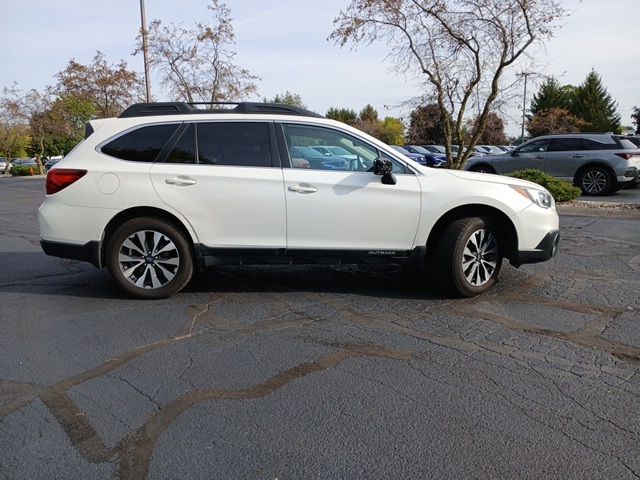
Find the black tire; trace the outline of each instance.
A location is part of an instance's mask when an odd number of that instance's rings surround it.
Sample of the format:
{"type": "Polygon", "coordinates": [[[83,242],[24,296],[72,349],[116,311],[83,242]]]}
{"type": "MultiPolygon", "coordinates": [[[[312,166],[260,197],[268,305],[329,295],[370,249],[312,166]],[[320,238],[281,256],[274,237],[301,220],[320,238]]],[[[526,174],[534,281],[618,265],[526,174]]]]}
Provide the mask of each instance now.
{"type": "Polygon", "coordinates": [[[617,183],[607,168],[599,166],[590,166],[581,171],[578,177],[577,185],[582,191],[586,195],[601,196],[610,194],[617,183]]]}
{"type": "Polygon", "coordinates": [[[166,298],[180,291],[190,280],[193,274],[193,260],[190,245],[184,234],[172,224],[162,219],[148,217],[129,220],[116,229],[109,239],[106,249],[106,265],[111,277],[117,286],[132,297],[143,299],[157,299],[166,298]]]}
{"type": "Polygon", "coordinates": [[[490,289],[498,280],[504,254],[502,246],[504,243],[493,224],[485,218],[477,217],[465,217],[452,222],[444,231],[437,245],[433,262],[437,276],[437,281],[448,291],[457,296],[470,297],[479,295],[490,289]],[[478,242],[480,238],[477,233],[481,231],[489,232],[484,250],[486,256],[480,252],[474,259],[468,255],[470,243],[478,242]],[[476,272],[478,277],[473,277],[476,272]],[[490,268],[490,264],[495,264],[490,268]],[[472,280],[467,277],[471,276],[472,280]]]}
{"type": "Polygon", "coordinates": [[[480,165],[475,165],[470,168],[469,171],[481,173],[495,174],[497,172],[491,166],[484,164],[478,164],[480,165]]]}

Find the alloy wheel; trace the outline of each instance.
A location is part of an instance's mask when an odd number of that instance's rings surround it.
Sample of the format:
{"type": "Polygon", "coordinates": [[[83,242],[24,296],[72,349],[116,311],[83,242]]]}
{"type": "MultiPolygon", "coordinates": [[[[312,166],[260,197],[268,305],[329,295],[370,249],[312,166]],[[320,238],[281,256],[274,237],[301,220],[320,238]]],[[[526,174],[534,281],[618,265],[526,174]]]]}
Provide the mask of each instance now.
{"type": "Polygon", "coordinates": [[[485,284],[491,279],[497,268],[498,260],[498,247],[496,238],[491,231],[484,229],[479,229],[472,233],[467,242],[463,251],[462,267],[464,275],[469,284],[475,287],[481,286],[485,284]]]}
{"type": "Polygon", "coordinates": [[[585,190],[589,193],[599,193],[603,191],[606,187],[608,179],[606,175],[602,171],[598,170],[589,170],[584,176],[582,180],[582,184],[585,190]]]}
{"type": "Polygon", "coordinates": [[[155,289],[165,286],[174,278],[180,266],[180,256],[177,248],[173,241],[165,234],[152,230],[140,230],[127,237],[120,247],[118,257],[118,263],[121,272],[128,282],[140,288],[155,289]]]}

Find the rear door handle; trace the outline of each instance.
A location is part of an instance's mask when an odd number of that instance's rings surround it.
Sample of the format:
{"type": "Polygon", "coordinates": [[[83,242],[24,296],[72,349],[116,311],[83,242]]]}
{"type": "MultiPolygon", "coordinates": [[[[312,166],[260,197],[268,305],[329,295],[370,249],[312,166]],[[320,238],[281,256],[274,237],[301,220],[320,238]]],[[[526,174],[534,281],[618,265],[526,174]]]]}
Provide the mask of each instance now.
{"type": "Polygon", "coordinates": [[[314,186],[309,184],[304,183],[300,183],[302,184],[292,185],[288,186],[288,190],[292,192],[300,193],[305,194],[315,193],[319,190],[314,186]]]}
{"type": "Polygon", "coordinates": [[[197,183],[195,179],[188,177],[187,177],[180,176],[164,180],[166,184],[180,186],[189,186],[194,185],[197,183]]]}
{"type": "Polygon", "coordinates": [[[584,158],[584,155],[583,155],[575,154],[577,155],[572,155],[572,158],[584,158]]]}
{"type": "Polygon", "coordinates": [[[535,156],[534,159],[544,159],[544,156],[535,156]]]}

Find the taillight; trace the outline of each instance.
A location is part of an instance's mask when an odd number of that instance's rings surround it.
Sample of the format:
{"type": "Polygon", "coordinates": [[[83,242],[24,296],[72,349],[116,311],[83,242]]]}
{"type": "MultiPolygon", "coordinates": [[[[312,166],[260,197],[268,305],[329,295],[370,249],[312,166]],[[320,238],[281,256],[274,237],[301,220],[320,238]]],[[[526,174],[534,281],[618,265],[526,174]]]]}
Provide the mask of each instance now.
{"type": "Polygon", "coordinates": [[[51,169],[48,173],[46,181],[46,194],[51,195],[57,193],[75,182],[84,176],[88,170],[58,168],[60,169],[51,169]]]}
{"type": "Polygon", "coordinates": [[[637,154],[631,153],[616,153],[616,155],[626,160],[629,160],[637,154]]]}

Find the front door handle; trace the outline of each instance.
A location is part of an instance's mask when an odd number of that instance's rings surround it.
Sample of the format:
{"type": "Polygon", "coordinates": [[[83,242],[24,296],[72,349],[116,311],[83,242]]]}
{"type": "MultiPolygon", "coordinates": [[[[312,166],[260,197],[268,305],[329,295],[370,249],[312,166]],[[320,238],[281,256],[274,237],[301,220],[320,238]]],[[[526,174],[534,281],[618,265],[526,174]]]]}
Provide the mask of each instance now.
{"type": "Polygon", "coordinates": [[[584,155],[576,154],[577,155],[573,155],[572,158],[584,158],[584,155]]]}
{"type": "Polygon", "coordinates": [[[195,179],[188,177],[180,176],[164,180],[166,184],[180,186],[189,186],[194,185],[197,183],[195,179]]]}
{"type": "Polygon", "coordinates": [[[535,156],[534,159],[544,159],[544,156],[535,156]]]}
{"type": "Polygon", "coordinates": [[[315,193],[319,190],[318,189],[312,185],[304,183],[300,183],[302,184],[292,185],[288,186],[288,190],[292,192],[300,193],[305,194],[315,193]]]}

